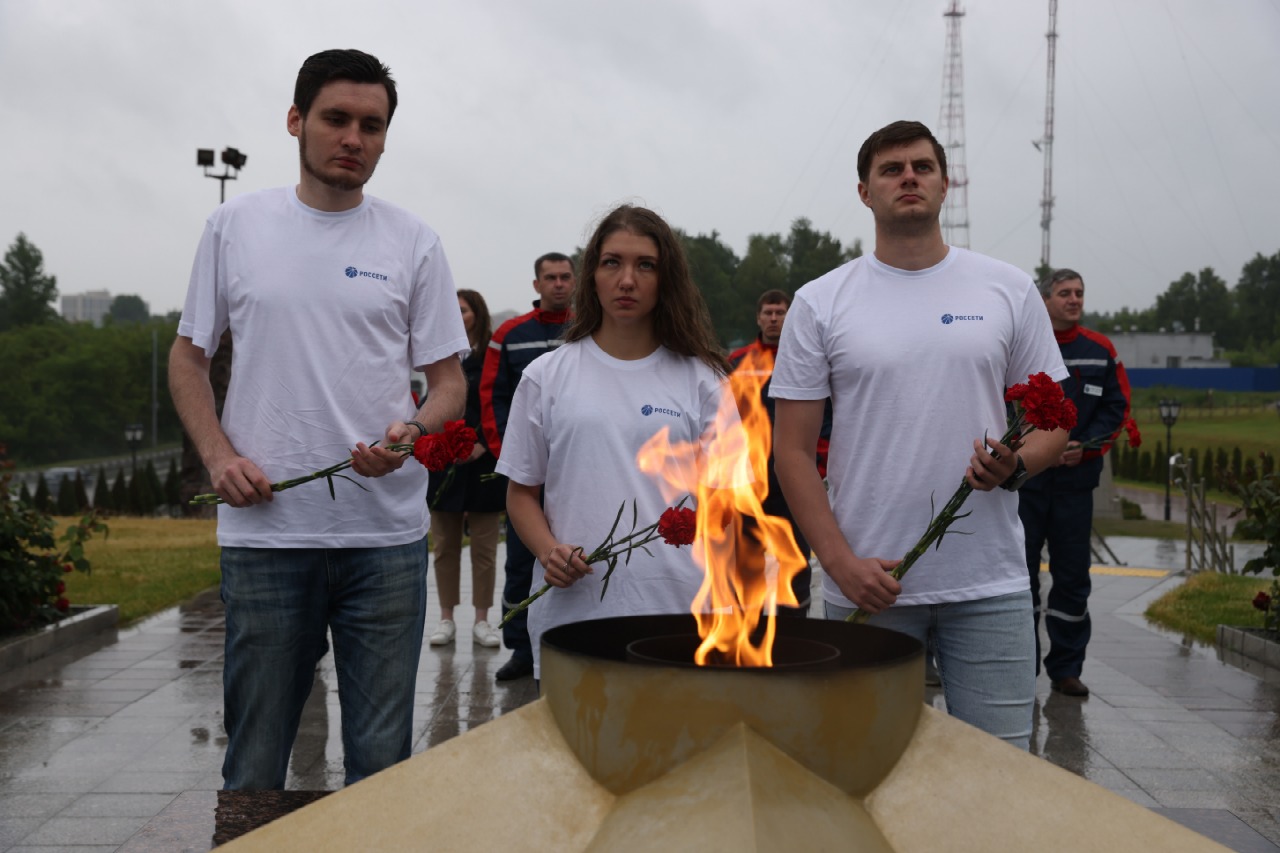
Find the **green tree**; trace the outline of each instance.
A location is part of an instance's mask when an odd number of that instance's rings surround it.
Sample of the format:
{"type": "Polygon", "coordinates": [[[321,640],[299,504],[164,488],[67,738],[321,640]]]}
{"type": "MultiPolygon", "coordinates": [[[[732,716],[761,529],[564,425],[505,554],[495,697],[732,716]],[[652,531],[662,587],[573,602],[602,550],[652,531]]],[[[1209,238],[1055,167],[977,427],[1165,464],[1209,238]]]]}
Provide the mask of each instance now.
{"type": "Polygon", "coordinates": [[[77,471],[73,484],[73,488],[75,499],[75,507],[77,512],[85,512],[90,506],[86,485],[84,478],[81,472],[77,471]]]}
{"type": "Polygon", "coordinates": [[[140,296],[129,294],[122,294],[113,298],[109,310],[109,316],[114,323],[121,324],[127,324],[146,323],[150,318],[149,306],[140,296]]]}
{"type": "Polygon", "coordinates": [[[714,327],[722,343],[730,343],[741,323],[739,298],[734,286],[734,273],[739,264],[736,254],[720,238],[717,232],[692,236],[677,231],[685,250],[689,265],[691,277],[702,293],[708,307],[714,327]]]}
{"type": "Polygon", "coordinates": [[[56,514],[63,516],[73,515],[76,510],[75,496],[72,481],[68,476],[64,475],[59,479],[57,497],[55,503],[56,514]]]}
{"type": "Polygon", "coordinates": [[[93,500],[93,507],[103,512],[114,508],[111,498],[111,494],[104,468],[100,466],[95,477],[95,484],[93,500]]]}
{"type": "Polygon", "coordinates": [[[163,491],[165,502],[171,509],[181,506],[181,479],[175,459],[171,457],[168,471],[165,479],[163,491]]]}
{"type": "Polygon", "coordinates": [[[827,232],[814,231],[810,219],[802,217],[794,221],[784,245],[788,264],[786,289],[792,294],[802,286],[862,254],[861,242],[857,240],[851,250],[845,250],[840,241],[827,232]]]}
{"type": "Polygon", "coordinates": [[[1268,348],[1280,339],[1280,251],[1269,257],[1258,254],[1244,266],[1234,291],[1236,307],[1236,324],[1240,331],[1241,347],[1251,344],[1259,348],[1268,348]]]}
{"type": "Polygon", "coordinates": [[[117,475],[111,489],[111,505],[114,510],[121,513],[127,513],[130,511],[128,489],[123,468],[117,470],[117,475]]]}
{"type": "Polygon", "coordinates": [[[50,509],[51,499],[49,487],[42,472],[38,478],[35,493],[33,499],[33,503],[36,509],[40,512],[46,512],[50,509]]]}
{"type": "Polygon", "coordinates": [[[1218,343],[1229,347],[1228,337],[1234,333],[1232,318],[1232,297],[1227,285],[1211,268],[1205,267],[1197,276],[1189,272],[1168,286],[1165,292],[1157,297],[1154,311],[1157,324],[1163,328],[1190,332],[1197,330],[1215,334],[1218,343]]]}
{"type": "Polygon", "coordinates": [[[153,333],[159,348],[156,373],[159,383],[157,421],[159,441],[180,441],[180,427],[164,378],[167,372],[167,348],[160,343],[172,340],[177,328],[163,320],[137,325],[54,324],[0,332],[0,363],[23,365],[23,369],[0,372],[0,435],[5,437],[14,459],[33,466],[63,459],[111,455],[127,451],[122,430],[124,424],[146,419],[151,403],[153,333]]]}
{"type": "Polygon", "coordinates": [[[56,277],[44,275],[42,253],[20,232],[4,257],[4,261],[0,268],[0,331],[32,325],[39,325],[59,320],[53,304],[57,297],[56,277]]]}

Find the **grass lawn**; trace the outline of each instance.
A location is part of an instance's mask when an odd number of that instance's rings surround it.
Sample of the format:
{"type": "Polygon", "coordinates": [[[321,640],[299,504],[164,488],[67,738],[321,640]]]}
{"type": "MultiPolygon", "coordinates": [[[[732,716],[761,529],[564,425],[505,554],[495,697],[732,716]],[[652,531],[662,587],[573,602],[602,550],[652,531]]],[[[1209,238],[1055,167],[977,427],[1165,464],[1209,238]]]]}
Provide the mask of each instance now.
{"type": "MultiPolygon", "coordinates": [[[[86,551],[92,565],[91,575],[73,572],[65,576],[67,587],[66,597],[75,605],[94,604],[118,604],[121,624],[126,625],[188,599],[206,589],[218,585],[220,578],[214,520],[115,517],[108,520],[110,531],[108,538],[96,537],[87,544],[86,551]]],[[[56,517],[57,530],[61,533],[74,519],[56,517]]]]}
{"type": "Polygon", "coordinates": [[[1212,644],[1215,640],[1216,626],[1220,624],[1241,627],[1262,627],[1263,614],[1252,606],[1252,600],[1258,591],[1269,589],[1272,581],[1271,576],[1243,575],[1229,575],[1211,572],[1204,572],[1192,576],[1183,584],[1167,593],[1148,607],[1144,615],[1155,624],[1173,631],[1189,635],[1202,642],[1212,644]]]}
{"type": "MultiPolygon", "coordinates": [[[[1232,448],[1238,446],[1245,457],[1255,457],[1263,451],[1273,455],[1280,452],[1280,417],[1273,412],[1235,415],[1199,416],[1193,410],[1188,416],[1179,418],[1172,430],[1173,449],[1202,451],[1206,448],[1225,448],[1229,454],[1232,448]]],[[[1134,412],[1143,437],[1143,449],[1155,447],[1156,442],[1164,443],[1167,431],[1157,414],[1144,407],[1134,412]]]]}

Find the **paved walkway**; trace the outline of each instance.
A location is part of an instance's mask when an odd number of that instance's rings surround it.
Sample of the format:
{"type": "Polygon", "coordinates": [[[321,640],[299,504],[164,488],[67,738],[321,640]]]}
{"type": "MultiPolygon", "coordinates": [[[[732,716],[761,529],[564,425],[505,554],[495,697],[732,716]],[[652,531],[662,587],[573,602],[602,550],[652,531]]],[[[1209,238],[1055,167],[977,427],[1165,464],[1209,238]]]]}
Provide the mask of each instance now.
{"type": "MultiPolygon", "coordinates": [[[[46,660],[17,673],[0,674],[0,851],[104,851],[135,849],[138,831],[186,798],[209,799],[219,786],[224,737],[221,726],[222,615],[216,597],[205,595],[188,607],[165,612],[90,648],[46,660]]],[[[1219,662],[1214,651],[1147,628],[1140,614],[1148,601],[1180,582],[1181,551],[1174,543],[1112,539],[1111,546],[1128,567],[1096,570],[1093,599],[1094,634],[1083,676],[1094,694],[1083,702],[1052,693],[1044,676],[1039,683],[1033,752],[1241,851],[1280,851],[1280,684],[1270,683],[1219,662]]],[[[463,607],[457,646],[424,649],[418,677],[415,750],[419,752],[535,699],[531,679],[500,686],[492,678],[508,652],[478,648],[470,642],[469,608],[463,607]]],[[[320,665],[291,764],[288,786],[301,791],[341,787],[341,743],[332,657],[320,665]]],[[[202,829],[187,849],[207,849],[209,832],[202,829]]],[[[1071,849],[1070,839],[1045,839],[1046,849],[1071,849]]],[[[428,634],[439,616],[431,584],[428,634]]],[[[928,700],[941,707],[942,697],[932,690],[928,700]]]]}

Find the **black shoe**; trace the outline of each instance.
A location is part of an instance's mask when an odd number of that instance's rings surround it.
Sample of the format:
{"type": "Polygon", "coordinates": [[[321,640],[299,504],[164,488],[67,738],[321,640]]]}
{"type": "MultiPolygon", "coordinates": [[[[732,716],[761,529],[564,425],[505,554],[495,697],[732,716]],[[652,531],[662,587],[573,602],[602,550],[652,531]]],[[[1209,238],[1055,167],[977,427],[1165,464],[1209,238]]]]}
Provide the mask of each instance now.
{"type": "Polygon", "coordinates": [[[521,655],[513,655],[504,665],[499,668],[495,674],[495,681],[510,681],[533,675],[533,663],[531,658],[527,658],[521,655]]]}
{"type": "Polygon", "coordinates": [[[1063,695],[1075,697],[1087,697],[1089,694],[1089,690],[1085,684],[1077,677],[1069,677],[1051,681],[1051,688],[1055,691],[1062,693],[1063,695]]]}

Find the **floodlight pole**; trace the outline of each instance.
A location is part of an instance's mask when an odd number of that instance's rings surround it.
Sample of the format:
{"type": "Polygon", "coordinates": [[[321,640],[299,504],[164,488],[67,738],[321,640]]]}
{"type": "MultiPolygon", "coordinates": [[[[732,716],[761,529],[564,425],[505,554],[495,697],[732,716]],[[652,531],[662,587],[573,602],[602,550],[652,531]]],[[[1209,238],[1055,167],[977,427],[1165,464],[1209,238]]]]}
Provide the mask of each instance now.
{"type": "Polygon", "coordinates": [[[1164,514],[1164,521],[1171,521],[1171,495],[1172,461],[1173,457],[1171,433],[1180,413],[1180,402],[1175,399],[1161,399],[1158,404],[1161,419],[1166,427],[1166,447],[1169,454],[1169,461],[1166,465],[1166,482],[1164,514]]]}
{"type": "Polygon", "coordinates": [[[198,149],[197,156],[197,165],[204,168],[204,176],[220,181],[220,204],[225,202],[225,189],[227,181],[237,179],[239,169],[243,168],[247,160],[247,155],[233,147],[227,147],[221,153],[221,158],[224,165],[224,170],[222,174],[210,173],[210,168],[214,166],[214,151],[210,149],[198,149]]]}

